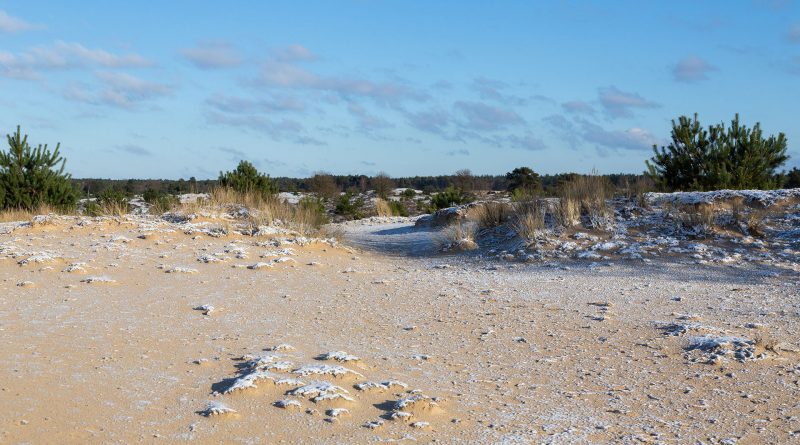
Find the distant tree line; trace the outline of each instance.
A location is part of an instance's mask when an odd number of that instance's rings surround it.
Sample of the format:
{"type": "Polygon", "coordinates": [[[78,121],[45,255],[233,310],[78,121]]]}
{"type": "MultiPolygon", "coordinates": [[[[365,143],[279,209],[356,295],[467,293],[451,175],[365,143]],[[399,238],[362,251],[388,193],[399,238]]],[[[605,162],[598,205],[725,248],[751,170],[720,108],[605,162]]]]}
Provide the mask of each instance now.
{"type": "MultiPolygon", "coordinates": [[[[74,207],[80,197],[105,197],[108,203],[122,202],[126,196],[143,195],[150,201],[168,204],[166,195],[189,193],[207,193],[220,186],[271,196],[278,192],[314,192],[321,198],[317,203],[348,200],[357,193],[373,190],[384,199],[393,188],[413,188],[424,193],[442,195],[433,201],[438,206],[470,199],[475,191],[509,191],[515,200],[538,196],[558,196],[564,186],[586,176],[575,173],[540,175],[528,166],[519,167],[503,175],[474,175],[466,168],[449,175],[392,178],[383,172],[375,175],[336,175],[320,172],[309,178],[270,177],[260,172],[249,162],[242,160],[234,171],[222,172],[217,180],[177,179],[131,179],[121,180],[86,178],[75,179],[65,172],[65,159],[60,154],[58,143],[52,152],[47,145],[30,146],[18,126],[15,133],[7,135],[8,151],[0,150],[0,209],[35,209],[45,205],[65,210],[74,207]]],[[[740,123],[737,114],[728,127],[722,123],[703,128],[695,114],[694,119],[682,116],[672,124],[671,141],[666,147],[653,147],[654,155],[646,164],[648,171],[640,175],[629,174],[589,175],[614,188],[614,194],[637,195],[650,190],[676,191],[757,188],[800,187],[800,169],[778,172],[788,159],[787,140],[783,133],[765,136],[758,122],[751,128],[740,123]]]]}
{"type": "MultiPolygon", "coordinates": [[[[421,176],[392,178],[387,176],[378,178],[364,175],[331,175],[323,174],[308,178],[272,177],[279,192],[318,192],[332,196],[344,192],[359,193],[374,189],[379,193],[396,188],[410,188],[430,194],[440,192],[451,187],[468,192],[479,191],[506,191],[512,189],[512,179],[505,175],[477,175],[470,178],[460,175],[421,176]]],[[[72,183],[82,196],[95,196],[108,189],[113,189],[130,196],[143,194],[148,191],[170,194],[197,193],[207,193],[220,184],[216,179],[198,180],[194,178],[184,179],[124,179],[72,178],[72,183]]],[[[559,185],[579,175],[578,173],[550,174],[537,175],[541,183],[536,187],[543,196],[556,196],[559,185]]],[[[614,186],[621,189],[647,176],[632,174],[608,174],[603,176],[614,186]]]]}

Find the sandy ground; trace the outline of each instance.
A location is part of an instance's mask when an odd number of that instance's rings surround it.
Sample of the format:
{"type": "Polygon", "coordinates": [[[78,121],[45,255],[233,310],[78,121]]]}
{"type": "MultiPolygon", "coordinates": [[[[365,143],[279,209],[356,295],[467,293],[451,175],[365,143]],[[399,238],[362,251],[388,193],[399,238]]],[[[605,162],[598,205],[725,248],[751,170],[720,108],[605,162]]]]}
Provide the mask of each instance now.
{"type": "Polygon", "coordinates": [[[491,262],[460,256],[407,256],[418,243],[401,236],[411,230],[402,226],[377,227],[354,237],[358,252],[325,244],[228,235],[218,238],[136,223],[96,222],[83,226],[67,221],[0,234],[0,443],[370,443],[374,442],[507,443],[800,443],[800,357],[798,353],[799,277],[793,270],[658,261],[650,264],[570,262],[550,266],[491,262]],[[298,385],[287,378],[333,383],[350,399],[313,400],[314,394],[291,394],[298,385]],[[342,366],[353,372],[340,376],[297,374],[306,365],[342,366]],[[263,372],[255,387],[221,394],[257,368],[263,372]],[[716,348],[693,348],[698,339],[739,338],[716,348]],[[221,402],[236,413],[203,415],[208,402],[221,402]],[[360,358],[353,361],[322,360],[321,354],[339,350],[360,358]],[[405,383],[360,392],[356,384],[391,380],[405,383]],[[379,231],[392,237],[384,254],[379,231]],[[286,409],[273,405],[280,400],[297,400],[286,409]],[[197,260],[205,254],[223,261],[206,263],[197,260]],[[83,282],[90,277],[107,277],[111,282],[83,282]],[[213,305],[209,316],[195,307],[213,305]],[[267,351],[285,343],[294,348],[267,351]],[[363,425],[382,420],[375,429],[363,425]]]}

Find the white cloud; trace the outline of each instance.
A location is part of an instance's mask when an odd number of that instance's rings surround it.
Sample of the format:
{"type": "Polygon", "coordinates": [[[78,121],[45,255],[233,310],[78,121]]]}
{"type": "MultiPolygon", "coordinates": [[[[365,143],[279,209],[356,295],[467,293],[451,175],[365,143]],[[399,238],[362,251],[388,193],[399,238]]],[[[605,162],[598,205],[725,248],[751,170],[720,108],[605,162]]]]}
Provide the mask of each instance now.
{"type": "Polygon", "coordinates": [[[234,47],[228,43],[222,42],[208,42],[204,43],[200,43],[194,47],[181,50],[181,53],[184,58],[195,66],[201,69],[214,69],[227,68],[239,66],[242,62],[242,58],[234,47]]]}
{"type": "Polygon", "coordinates": [[[265,63],[255,84],[266,87],[314,90],[333,94],[340,98],[350,98],[359,97],[370,98],[378,103],[396,106],[405,101],[424,101],[428,99],[428,95],[403,83],[392,81],[375,81],[359,77],[333,76],[319,75],[295,63],[316,58],[310,51],[298,45],[293,45],[277,52],[277,56],[269,60],[265,63]]]}
{"type": "Polygon", "coordinates": [[[231,113],[278,112],[301,112],[306,110],[306,103],[293,97],[285,96],[275,96],[264,99],[254,99],[216,94],[205,100],[207,104],[222,112],[231,113]]]}
{"type": "Polygon", "coordinates": [[[695,56],[688,56],[678,62],[673,68],[673,75],[676,81],[685,82],[694,82],[708,79],[708,73],[717,70],[717,68],[709,64],[704,60],[695,56]]]}
{"type": "Polygon", "coordinates": [[[624,130],[606,130],[595,124],[585,121],[581,122],[582,136],[586,141],[598,144],[604,147],[615,149],[638,150],[650,150],[652,146],[660,143],[661,141],[646,130],[635,127],[624,130]]]}
{"type": "Polygon", "coordinates": [[[12,33],[37,29],[43,28],[41,27],[43,26],[30,23],[18,18],[12,16],[0,9],[0,32],[12,33]]]}
{"type": "Polygon", "coordinates": [[[311,51],[307,48],[298,44],[292,44],[275,51],[275,58],[280,61],[287,62],[303,61],[316,60],[318,57],[311,51]]]}
{"type": "Polygon", "coordinates": [[[117,55],[101,49],[90,49],[78,43],[57,41],[53,44],[48,46],[36,46],[22,53],[0,52],[0,72],[3,76],[8,77],[32,80],[41,78],[41,71],[56,70],[79,69],[96,67],[105,68],[128,68],[154,66],[153,62],[137,54],[117,55]]]}
{"type": "Polygon", "coordinates": [[[144,80],[126,73],[102,71],[95,73],[96,78],[102,82],[103,86],[97,89],[93,89],[81,84],[73,84],[65,90],[64,97],[69,100],[96,105],[102,105],[134,110],[140,103],[171,94],[172,88],[165,84],[144,80]]]}
{"type": "Polygon", "coordinates": [[[633,117],[632,108],[646,109],[651,108],[658,108],[660,105],[644,98],[636,93],[624,92],[613,86],[599,89],[599,99],[601,104],[605,110],[607,115],[613,118],[628,117],[633,117]]]}
{"type": "Polygon", "coordinates": [[[581,114],[591,114],[595,112],[594,108],[588,102],[577,100],[562,103],[561,105],[564,110],[570,113],[581,114]]]}
{"type": "Polygon", "coordinates": [[[477,102],[459,101],[454,104],[455,108],[461,112],[466,119],[461,125],[471,131],[494,131],[501,130],[513,125],[524,123],[524,121],[515,111],[503,108],[496,107],[483,103],[477,102]]]}

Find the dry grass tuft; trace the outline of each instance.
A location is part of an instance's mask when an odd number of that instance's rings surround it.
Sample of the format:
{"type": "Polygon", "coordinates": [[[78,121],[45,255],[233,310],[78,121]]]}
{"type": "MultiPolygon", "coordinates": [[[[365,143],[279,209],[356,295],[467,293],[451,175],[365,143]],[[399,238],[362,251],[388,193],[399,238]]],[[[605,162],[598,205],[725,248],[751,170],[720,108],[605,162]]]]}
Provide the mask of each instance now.
{"type": "Polygon", "coordinates": [[[546,209],[543,205],[542,201],[535,200],[516,203],[514,207],[514,214],[511,220],[510,225],[512,229],[522,240],[529,241],[535,239],[536,234],[542,231],[545,225],[545,213],[546,209]]]}
{"type": "Polygon", "coordinates": [[[50,220],[46,218],[34,218],[38,216],[57,214],[67,214],[46,204],[43,204],[33,210],[17,209],[7,209],[0,212],[0,222],[14,222],[29,221],[33,225],[40,225],[49,224],[50,220]]]}
{"type": "Polygon", "coordinates": [[[312,206],[292,205],[281,200],[274,196],[265,196],[259,193],[245,192],[238,192],[232,189],[219,187],[213,190],[207,203],[198,204],[200,209],[210,207],[215,210],[224,210],[233,215],[243,214],[253,233],[257,233],[260,227],[264,226],[277,225],[292,229],[305,235],[316,234],[321,225],[325,223],[325,215],[312,206]]]}
{"type": "Polygon", "coordinates": [[[605,201],[613,196],[613,189],[607,178],[600,176],[593,172],[589,175],[581,175],[562,184],[559,190],[560,204],[555,216],[557,221],[564,227],[570,227],[583,222],[590,228],[601,228],[607,226],[609,222],[613,220],[613,216],[605,201]]]}
{"type": "Polygon", "coordinates": [[[476,240],[479,229],[478,224],[470,220],[466,222],[459,222],[447,227],[441,232],[437,240],[441,250],[450,251],[457,251],[472,250],[478,247],[476,240]]]}
{"type": "Polygon", "coordinates": [[[764,237],[766,233],[765,230],[765,221],[770,212],[768,209],[754,209],[747,215],[746,224],[748,234],[759,237],[764,237]]]}
{"type": "Polygon", "coordinates": [[[382,217],[388,217],[393,216],[392,210],[387,201],[381,198],[376,198],[375,203],[375,208],[377,216],[382,217]]]}
{"type": "Polygon", "coordinates": [[[466,217],[467,220],[476,223],[479,229],[488,229],[500,226],[508,222],[514,216],[514,210],[509,204],[490,201],[478,203],[467,210],[466,217]]]}
{"type": "Polygon", "coordinates": [[[713,232],[716,226],[716,222],[717,216],[713,206],[704,204],[684,206],[673,208],[668,206],[667,211],[677,223],[680,231],[688,232],[696,236],[703,237],[713,232]]]}

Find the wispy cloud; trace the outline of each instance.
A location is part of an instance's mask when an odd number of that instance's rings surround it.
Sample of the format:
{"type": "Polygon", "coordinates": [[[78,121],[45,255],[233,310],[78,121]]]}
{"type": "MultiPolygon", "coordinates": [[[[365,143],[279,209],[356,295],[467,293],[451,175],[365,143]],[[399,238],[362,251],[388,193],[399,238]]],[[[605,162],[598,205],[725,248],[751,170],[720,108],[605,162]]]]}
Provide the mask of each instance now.
{"type": "Polygon", "coordinates": [[[588,102],[577,100],[562,103],[561,106],[565,111],[569,113],[580,114],[593,114],[595,111],[591,104],[588,103],[588,102]]]}
{"type": "MultiPolygon", "coordinates": [[[[264,134],[277,141],[281,141],[288,140],[301,145],[328,145],[324,142],[314,138],[306,134],[305,128],[300,122],[290,119],[274,119],[263,115],[251,114],[239,114],[235,115],[222,113],[214,111],[210,111],[206,113],[206,121],[210,124],[221,125],[252,130],[264,134]]],[[[230,149],[219,149],[223,151],[230,152],[230,149]]]]}
{"type": "Polygon", "coordinates": [[[426,101],[429,95],[406,84],[396,81],[376,81],[360,77],[337,76],[319,75],[299,65],[298,62],[313,60],[312,54],[296,47],[288,47],[277,52],[277,56],[265,63],[258,78],[255,83],[261,86],[281,88],[319,91],[333,94],[341,98],[348,99],[361,97],[372,99],[377,103],[393,105],[398,105],[405,101],[426,101]]]}
{"type": "Polygon", "coordinates": [[[153,152],[145,148],[138,145],[130,144],[125,145],[120,145],[116,147],[118,151],[127,153],[142,157],[148,157],[153,155],[153,152]]]}
{"type": "Polygon", "coordinates": [[[282,62],[286,62],[309,61],[318,59],[317,55],[303,45],[296,44],[292,44],[275,51],[275,59],[282,62]]]}
{"type": "Polygon", "coordinates": [[[800,43],[800,23],[790,25],[785,37],[788,42],[793,43],[800,43]]]}
{"type": "Polygon", "coordinates": [[[460,124],[461,126],[471,131],[496,131],[505,129],[512,126],[524,123],[524,120],[515,111],[504,108],[495,107],[481,102],[459,101],[454,104],[454,106],[466,120],[460,124]]]}
{"type": "Polygon", "coordinates": [[[440,109],[431,109],[427,110],[406,113],[406,118],[409,125],[418,130],[434,134],[443,135],[445,134],[449,126],[451,120],[451,116],[447,111],[440,109]]]}
{"type": "Polygon", "coordinates": [[[356,103],[350,103],[348,106],[348,112],[355,117],[358,123],[358,128],[363,132],[371,133],[376,130],[393,127],[394,125],[382,118],[370,112],[364,107],[356,103]]]}
{"type": "Polygon", "coordinates": [[[674,66],[672,71],[675,80],[681,82],[695,82],[709,79],[708,78],[708,73],[718,70],[717,68],[709,64],[704,60],[696,56],[689,56],[682,59],[674,66]]]}
{"type": "Polygon", "coordinates": [[[556,114],[545,116],[542,120],[550,125],[550,130],[560,139],[567,143],[571,149],[575,149],[579,148],[581,140],[579,133],[572,121],[562,115],[556,114]]]}
{"type": "Polygon", "coordinates": [[[222,112],[239,114],[244,113],[252,113],[263,112],[267,113],[282,112],[301,112],[306,110],[306,103],[299,99],[288,96],[273,96],[263,99],[254,99],[216,94],[205,100],[208,105],[222,112]]]}
{"type": "Polygon", "coordinates": [[[13,33],[45,28],[41,25],[34,24],[10,15],[4,11],[0,9],[0,32],[13,33]]]}
{"type": "Polygon", "coordinates": [[[180,52],[183,58],[198,68],[203,69],[217,69],[235,67],[241,65],[242,59],[235,47],[226,42],[199,42],[195,47],[182,49],[180,52]]]}
{"type": "Polygon", "coordinates": [[[154,62],[137,54],[117,55],[101,49],[90,49],[78,43],[57,41],[53,44],[46,46],[36,46],[22,53],[0,52],[0,74],[8,77],[31,80],[41,78],[41,71],[89,68],[129,68],[153,66],[154,62]]]}
{"type": "Polygon", "coordinates": [[[633,116],[633,109],[649,109],[661,107],[660,105],[644,98],[636,93],[624,92],[613,86],[599,89],[599,100],[607,115],[612,118],[624,118],[633,116]]]}
{"type": "Polygon", "coordinates": [[[505,90],[509,87],[508,84],[502,81],[487,78],[482,76],[474,79],[472,84],[472,88],[477,91],[481,99],[494,101],[502,104],[522,106],[528,101],[525,98],[511,94],[507,94],[502,91],[505,90]]]}
{"type": "Polygon", "coordinates": [[[607,130],[595,124],[585,121],[581,122],[582,136],[586,141],[597,144],[601,146],[613,149],[638,150],[650,150],[654,144],[659,144],[661,141],[644,129],[634,127],[626,130],[607,130]]]}
{"type": "Polygon", "coordinates": [[[522,136],[510,135],[506,138],[511,147],[516,148],[533,151],[543,150],[547,148],[547,145],[540,139],[532,134],[529,133],[522,136]]]}
{"type": "Polygon", "coordinates": [[[102,105],[134,110],[140,103],[153,99],[171,94],[173,90],[171,86],[142,79],[126,73],[106,71],[95,72],[95,77],[101,82],[102,87],[94,89],[82,84],[73,84],[65,90],[64,97],[69,100],[96,105],[102,105]]]}

